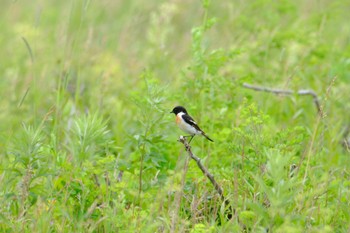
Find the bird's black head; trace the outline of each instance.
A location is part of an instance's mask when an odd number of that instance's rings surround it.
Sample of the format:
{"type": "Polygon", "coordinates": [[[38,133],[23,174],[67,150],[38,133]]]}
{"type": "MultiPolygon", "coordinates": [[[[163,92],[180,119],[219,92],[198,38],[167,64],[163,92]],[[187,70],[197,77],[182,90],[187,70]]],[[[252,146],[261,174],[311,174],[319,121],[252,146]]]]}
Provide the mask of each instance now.
{"type": "Polygon", "coordinates": [[[185,108],[181,106],[177,106],[169,113],[174,113],[176,115],[181,112],[185,112],[183,113],[187,114],[187,112],[185,108]]]}

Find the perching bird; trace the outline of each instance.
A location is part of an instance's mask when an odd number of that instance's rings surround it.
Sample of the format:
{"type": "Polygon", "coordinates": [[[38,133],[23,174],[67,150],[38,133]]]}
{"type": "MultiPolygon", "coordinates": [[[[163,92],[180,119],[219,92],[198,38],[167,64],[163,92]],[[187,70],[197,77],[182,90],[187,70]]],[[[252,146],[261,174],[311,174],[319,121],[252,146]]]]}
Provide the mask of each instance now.
{"type": "Polygon", "coordinates": [[[193,119],[191,116],[189,116],[185,108],[181,106],[177,106],[169,113],[174,113],[176,116],[176,123],[180,129],[184,131],[185,132],[190,134],[191,138],[189,141],[189,143],[190,143],[194,136],[197,135],[202,135],[208,139],[209,140],[213,142],[213,140],[211,139],[204,133],[193,119]]]}

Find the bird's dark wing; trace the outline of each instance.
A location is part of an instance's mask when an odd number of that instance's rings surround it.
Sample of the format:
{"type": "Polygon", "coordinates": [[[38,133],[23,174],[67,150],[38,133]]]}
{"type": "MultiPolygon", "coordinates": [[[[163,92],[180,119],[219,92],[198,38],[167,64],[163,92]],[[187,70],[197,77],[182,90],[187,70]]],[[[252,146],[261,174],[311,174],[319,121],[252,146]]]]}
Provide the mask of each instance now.
{"type": "Polygon", "coordinates": [[[202,131],[197,124],[193,119],[192,117],[186,114],[182,115],[183,120],[187,123],[194,127],[196,130],[201,131],[202,131]]]}

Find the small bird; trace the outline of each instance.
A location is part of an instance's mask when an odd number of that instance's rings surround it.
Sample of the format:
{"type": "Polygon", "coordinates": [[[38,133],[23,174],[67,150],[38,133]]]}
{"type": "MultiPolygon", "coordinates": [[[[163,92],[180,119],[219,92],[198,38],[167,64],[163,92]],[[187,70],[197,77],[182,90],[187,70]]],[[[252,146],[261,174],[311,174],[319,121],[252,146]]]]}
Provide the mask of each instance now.
{"type": "Polygon", "coordinates": [[[190,134],[191,138],[189,141],[189,143],[190,143],[194,136],[197,135],[202,135],[209,140],[213,142],[214,141],[210,138],[204,133],[193,119],[192,117],[188,115],[187,111],[184,107],[180,106],[176,106],[170,113],[174,113],[176,116],[176,123],[181,130],[185,132],[190,134]]]}

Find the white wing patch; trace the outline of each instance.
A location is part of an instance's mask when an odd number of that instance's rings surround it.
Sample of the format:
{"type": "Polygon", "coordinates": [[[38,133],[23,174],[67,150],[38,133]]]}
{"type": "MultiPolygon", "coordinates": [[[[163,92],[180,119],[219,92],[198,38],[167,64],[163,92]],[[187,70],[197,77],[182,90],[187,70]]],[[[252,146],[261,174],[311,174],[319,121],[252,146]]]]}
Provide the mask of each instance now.
{"type": "MultiPolygon", "coordinates": [[[[202,132],[198,130],[184,121],[182,117],[182,115],[185,115],[183,114],[185,113],[182,112],[178,113],[178,115],[180,119],[179,123],[178,124],[179,128],[185,132],[190,134],[191,135],[195,135],[202,134],[202,132]]],[[[194,122],[196,124],[193,120],[192,122],[194,122]]]]}

